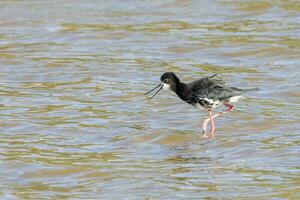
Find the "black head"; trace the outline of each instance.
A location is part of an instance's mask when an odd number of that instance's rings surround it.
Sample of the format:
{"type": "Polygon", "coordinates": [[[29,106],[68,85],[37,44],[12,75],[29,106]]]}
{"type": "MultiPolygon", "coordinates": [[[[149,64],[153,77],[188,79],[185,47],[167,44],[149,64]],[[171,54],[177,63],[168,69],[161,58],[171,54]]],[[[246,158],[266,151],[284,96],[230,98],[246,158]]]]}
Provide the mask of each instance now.
{"type": "Polygon", "coordinates": [[[176,92],[176,90],[177,86],[180,82],[179,78],[174,74],[176,73],[171,72],[167,72],[165,73],[161,76],[161,80],[163,84],[163,88],[172,90],[172,91],[176,92]]]}
{"type": "Polygon", "coordinates": [[[174,74],[176,73],[170,72],[165,72],[161,77],[161,81],[163,82],[146,93],[144,94],[146,95],[158,88],[160,88],[148,99],[152,99],[162,88],[167,89],[169,89],[175,92],[177,87],[180,82],[179,78],[174,74]]]}

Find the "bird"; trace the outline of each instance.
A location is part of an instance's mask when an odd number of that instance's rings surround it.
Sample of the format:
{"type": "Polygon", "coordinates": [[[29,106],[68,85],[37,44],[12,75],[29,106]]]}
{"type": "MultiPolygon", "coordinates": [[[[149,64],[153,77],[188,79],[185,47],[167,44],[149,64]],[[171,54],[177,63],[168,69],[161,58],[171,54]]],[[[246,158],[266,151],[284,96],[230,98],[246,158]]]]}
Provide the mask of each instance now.
{"type": "Polygon", "coordinates": [[[178,97],[187,103],[201,110],[207,110],[209,113],[209,117],[203,121],[202,130],[202,137],[207,138],[212,138],[216,136],[216,129],[214,121],[214,118],[218,117],[228,112],[232,111],[235,107],[231,104],[236,102],[242,98],[244,92],[249,91],[254,89],[242,89],[234,87],[228,87],[222,79],[217,78],[217,74],[212,74],[214,75],[204,77],[200,79],[187,83],[182,82],[173,72],[166,72],[160,76],[161,83],[146,93],[144,94],[147,95],[153,91],[158,88],[158,90],[148,99],[150,100],[163,89],[171,90],[176,93],[178,97]],[[221,106],[225,106],[227,109],[216,114],[213,114],[213,110],[221,106]],[[211,127],[209,134],[206,130],[209,122],[211,127]]]}

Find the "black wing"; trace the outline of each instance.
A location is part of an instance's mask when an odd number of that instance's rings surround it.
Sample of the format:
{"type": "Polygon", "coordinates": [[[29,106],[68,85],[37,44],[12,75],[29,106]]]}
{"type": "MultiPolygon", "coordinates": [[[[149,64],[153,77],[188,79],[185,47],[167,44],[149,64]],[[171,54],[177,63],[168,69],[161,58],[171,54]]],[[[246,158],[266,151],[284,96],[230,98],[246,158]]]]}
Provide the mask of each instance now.
{"type": "Polygon", "coordinates": [[[205,100],[203,99],[220,100],[226,100],[233,96],[235,96],[234,92],[229,88],[225,86],[225,82],[222,80],[217,78],[215,73],[215,75],[206,77],[203,78],[190,83],[189,84],[192,89],[192,98],[194,102],[197,102],[205,100]]]}

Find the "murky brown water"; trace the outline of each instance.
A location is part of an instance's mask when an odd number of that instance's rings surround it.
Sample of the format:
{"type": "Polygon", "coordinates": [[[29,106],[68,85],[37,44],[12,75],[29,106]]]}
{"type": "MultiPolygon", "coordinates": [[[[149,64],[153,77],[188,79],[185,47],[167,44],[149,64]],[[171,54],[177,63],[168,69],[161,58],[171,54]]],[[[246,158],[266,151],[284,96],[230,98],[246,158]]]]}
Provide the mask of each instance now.
{"type": "Polygon", "coordinates": [[[0,1],[0,199],[300,199],[300,38],[300,1],[275,0],[237,1],[232,0],[170,1],[9,1],[0,1]],[[160,93],[152,102],[145,100],[143,94],[158,82],[161,74],[166,71],[174,71],[186,82],[217,72],[232,86],[247,88],[258,87],[259,91],[249,93],[246,99],[237,104],[237,109],[224,117],[217,119],[217,138],[206,140],[200,137],[202,121],[207,115],[182,102],[171,92],[160,93]]]}

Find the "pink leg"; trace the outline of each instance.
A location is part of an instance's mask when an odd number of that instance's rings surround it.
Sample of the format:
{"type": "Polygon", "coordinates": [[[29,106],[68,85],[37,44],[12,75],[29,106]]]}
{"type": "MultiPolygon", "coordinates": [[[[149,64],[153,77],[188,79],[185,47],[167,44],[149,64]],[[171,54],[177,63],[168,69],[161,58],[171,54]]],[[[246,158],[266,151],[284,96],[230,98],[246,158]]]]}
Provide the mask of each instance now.
{"type": "Polygon", "coordinates": [[[211,134],[210,132],[211,137],[215,137],[215,131],[216,133],[214,121],[214,116],[212,115],[212,111],[209,111],[210,116],[211,128],[211,134]]]}
{"type": "MultiPolygon", "coordinates": [[[[206,119],[205,119],[203,123],[203,135],[206,131],[207,127],[209,121],[211,120],[210,117],[206,119]]],[[[222,113],[221,111],[220,113],[218,113],[214,115],[213,114],[213,118],[219,117],[222,113]]]]}
{"type": "Polygon", "coordinates": [[[220,116],[220,113],[216,114],[217,115],[212,115],[212,111],[209,111],[210,115],[210,117],[205,120],[204,119],[203,128],[203,133],[202,137],[206,138],[209,137],[214,137],[215,135],[215,127],[213,118],[220,116]],[[211,134],[208,135],[206,132],[207,127],[209,120],[211,123],[211,134]]]}
{"type": "Polygon", "coordinates": [[[224,111],[222,112],[224,113],[228,112],[232,110],[233,110],[234,106],[226,102],[222,103],[228,108],[224,111]]]}
{"type": "Polygon", "coordinates": [[[215,125],[213,119],[220,116],[225,113],[230,111],[233,110],[234,106],[226,102],[224,102],[224,105],[228,108],[225,111],[217,113],[218,114],[212,115],[212,113],[210,110],[210,117],[205,120],[204,119],[203,126],[203,136],[201,136],[206,138],[210,136],[213,137],[215,136],[216,129],[215,131],[215,125]],[[211,133],[212,134],[208,135],[206,133],[207,126],[209,121],[211,121],[211,133]]]}
{"type": "Polygon", "coordinates": [[[202,128],[203,128],[203,134],[207,133],[206,132],[207,127],[208,123],[210,120],[210,118],[208,118],[204,120],[202,128]]]}
{"type": "Polygon", "coordinates": [[[208,122],[210,121],[210,118],[208,118],[203,122],[203,126],[202,137],[204,138],[208,138],[209,136],[206,132],[208,122]]]}

